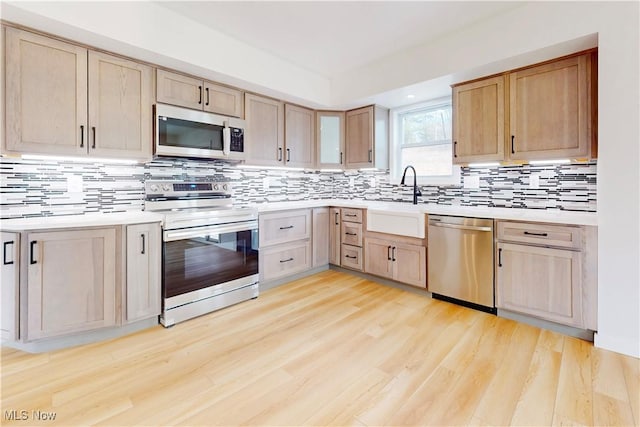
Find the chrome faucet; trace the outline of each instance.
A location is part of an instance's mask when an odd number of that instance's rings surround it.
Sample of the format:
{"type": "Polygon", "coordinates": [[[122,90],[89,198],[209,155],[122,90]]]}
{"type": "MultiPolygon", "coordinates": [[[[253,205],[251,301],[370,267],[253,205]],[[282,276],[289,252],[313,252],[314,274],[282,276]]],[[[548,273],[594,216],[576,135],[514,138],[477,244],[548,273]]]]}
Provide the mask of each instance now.
{"type": "Polygon", "coordinates": [[[421,191],[418,189],[417,184],[417,175],[414,167],[410,165],[409,165],[405,167],[400,184],[401,185],[405,185],[405,179],[407,171],[410,168],[413,172],[414,176],[413,189],[413,204],[417,206],[417,197],[422,195],[421,191]]]}

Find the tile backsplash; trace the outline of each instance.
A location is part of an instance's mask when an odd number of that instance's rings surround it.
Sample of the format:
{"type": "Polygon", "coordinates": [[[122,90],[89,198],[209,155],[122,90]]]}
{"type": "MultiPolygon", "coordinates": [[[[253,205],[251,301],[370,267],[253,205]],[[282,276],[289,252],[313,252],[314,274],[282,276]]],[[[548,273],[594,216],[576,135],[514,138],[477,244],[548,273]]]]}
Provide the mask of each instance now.
{"type": "MultiPolygon", "coordinates": [[[[300,171],[244,168],[222,161],[200,161],[181,159],[159,159],[145,164],[125,165],[2,158],[0,162],[0,218],[64,215],[78,215],[94,212],[118,212],[142,210],[144,205],[144,181],[148,179],[177,179],[201,181],[215,181],[228,180],[233,183],[235,203],[239,204],[333,198],[366,200],[412,202],[412,189],[391,183],[387,171],[355,171],[334,172],[300,171]]],[[[596,188],[596,161],[584,164],[535,166],[506,166],[486,168],[461,168],[461,186],[423,186],[419,202],[448,205],[506,207],[537,209],[552,209],[595,212],[597,207],[596,188]],[[462,183],[478,179],[479,188],[465,188],[462,183]],[[532,179],[537,181],[537,189],[529,186],[532,179]]]]}

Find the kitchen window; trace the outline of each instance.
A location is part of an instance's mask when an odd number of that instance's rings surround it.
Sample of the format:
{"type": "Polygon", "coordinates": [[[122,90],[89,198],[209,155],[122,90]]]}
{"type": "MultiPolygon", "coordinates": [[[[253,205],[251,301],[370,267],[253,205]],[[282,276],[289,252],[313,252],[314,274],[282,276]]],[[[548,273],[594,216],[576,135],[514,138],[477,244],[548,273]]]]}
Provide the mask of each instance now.
{"type": "Polygon", "coordinates": [[[460,167],[452,164],[452,117],[451,98],[441,98],[435,100],[398,108],[391,110],[391,131],[390,170],[392,182],[399,183],[404,169],[407,165],[412,165],[416,170],[418,177],[418,183],[424,185],[460,185],[460,167]]]}

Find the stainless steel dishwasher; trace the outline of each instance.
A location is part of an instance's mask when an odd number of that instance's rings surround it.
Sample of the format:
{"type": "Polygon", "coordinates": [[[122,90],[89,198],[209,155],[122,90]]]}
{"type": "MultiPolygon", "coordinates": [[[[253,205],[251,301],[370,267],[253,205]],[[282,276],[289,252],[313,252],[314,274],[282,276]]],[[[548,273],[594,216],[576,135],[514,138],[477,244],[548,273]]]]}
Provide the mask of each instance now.
{"type": "Polygon", "coordinates": [[[494,248],[493,220],[487,219],[429,215],[428,230],[428,289],[434,298],[445,300],[495,314],[494,293],[494,248]]]}

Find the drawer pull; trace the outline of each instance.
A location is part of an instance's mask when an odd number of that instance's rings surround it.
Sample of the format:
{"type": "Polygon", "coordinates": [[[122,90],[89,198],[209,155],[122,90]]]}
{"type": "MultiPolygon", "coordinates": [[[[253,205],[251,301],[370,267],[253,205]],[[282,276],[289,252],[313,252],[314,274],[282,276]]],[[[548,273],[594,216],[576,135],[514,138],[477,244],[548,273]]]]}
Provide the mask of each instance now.
{"type": "Polygon", "coordinates": [[[347,213],[343,215],[346,215],[344,216],[353,217],[357,217],[357,214],[351,214],[347,213]]]}
{"type": "Polygon", "coordinates": [[[538,233],[534,232],[524,231],[524,234],[527,235],[543,237],[547,237],[548,235],[548,233],[538,233]]]}
{"type": "Polygon", "coordinates": [[[357,236],[357,233],[345,232],[346,235],[353,236],[357,236]]]}
{"type": "Polygon", "coordinates": [[[290,258],[285,260],[281,260],[278,262],[283,263],[289,262],[294,260],[294,258],[292,257],[290,258]]]}
{"type": "Polygon", "coordinates": [[[295,227],[292,225],[288,225],[290,226],[279,227],[281,231],[282,230],[291,229],[295,227]]]}
{"type": "Polygon", "coordinates": [[[353,259],[357,259],[357,256],[355,256],[345,255],[345,258],[353,259]]]}

